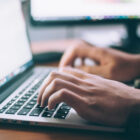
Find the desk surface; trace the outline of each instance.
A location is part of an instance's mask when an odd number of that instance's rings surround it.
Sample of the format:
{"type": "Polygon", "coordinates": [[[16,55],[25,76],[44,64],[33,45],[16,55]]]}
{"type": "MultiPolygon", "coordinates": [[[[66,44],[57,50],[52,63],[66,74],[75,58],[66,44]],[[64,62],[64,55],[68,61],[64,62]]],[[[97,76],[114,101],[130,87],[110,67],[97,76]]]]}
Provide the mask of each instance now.
{"type": "MultiPolygon", "coordinates": [[[[0,124],[0,140],[40,140],[38,139],[43,140],[125,140],[129,139],[123,134],[117,134],[98,132],[93,132],[73,130],[49,128],[45,127],[46,128],[40,127],[31,127],[19,125],[0,124]]],[[[41,49],[46,50],[51,46],[63,46],[64,48],[63,47],[64,51],[67,45],[66,44],[68,43],[68,46],[72,44],[69,41],[67,42],[57,41],[59,42],[46,42],[33,44],[32,49],[34,53],[36,53],[40,50],[37,48],[43,45],[44,47],[41,49]]],[[[50,65],[56,65],[56,63],[52,64],[47,64],[50,65]]],[[[75,43],[74,41],[73,43],[75,43]]]]}
{"type": "Polygon", "coordinates": [[[15,125],[7,125],[3,124],[2,126],[0,123],[0,140],[128,140],[128,139],[125,135],[121,134],[104,133],[102,132],[91,132],[85,131],[71,130],[50,128],[44,127],[46,128],[38,127],[40,128],[35,127],[31,127],[15,125]]]}

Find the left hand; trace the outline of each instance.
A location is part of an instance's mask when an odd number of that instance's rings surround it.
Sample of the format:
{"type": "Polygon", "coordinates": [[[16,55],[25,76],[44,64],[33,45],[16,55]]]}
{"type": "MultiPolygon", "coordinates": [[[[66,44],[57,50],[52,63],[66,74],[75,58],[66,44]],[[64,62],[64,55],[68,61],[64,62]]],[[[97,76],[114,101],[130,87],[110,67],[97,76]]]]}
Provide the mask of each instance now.
{"type": "Polygon", "coordinates": [[[83,72],[82,71],[70,68],[64,68],[59,72],[52,72],[47,78],[41,88],[41,90],[38,99],[38,104],[41,104],[41,106],[47,106],[47,101],[49,109],[53,109],[58,103],[63,102],[67,103],[67,104],[75,109],[80,116],[89,121],[95,122],[101,124],[107,125],[120,126],[125,125],[129,116],[133,110],[136,105],[140,104],[139,90],[133,88],[119,82],[114,81],[105,79],[101,77],[83,72]]]}
{"type": "Polygon", "coordinates": [[[96,47],[88,43],[83,41],[78,41],[80,42],[75,45],[74,45],[65,52],[60,62],[60,67],[64,67],[68,66],[75,67],[74,65],[74,63],[75,59],[80,57],[83,60],[81,66],[76,67],[77,68],[84,71],[89,73],[92,74],[98,75],[108,79],[124,82],[127,82],[132,80],[140,76],[140,70],[139,72],[140,66],[140,55],[134,55],[122,52],[114,49],[108,48],[102,48],[96,47]],[[85,58],[89,58],[94,61],[95,61],[97,65],[91,66],[86,66],[84,62],[85,58]]]}

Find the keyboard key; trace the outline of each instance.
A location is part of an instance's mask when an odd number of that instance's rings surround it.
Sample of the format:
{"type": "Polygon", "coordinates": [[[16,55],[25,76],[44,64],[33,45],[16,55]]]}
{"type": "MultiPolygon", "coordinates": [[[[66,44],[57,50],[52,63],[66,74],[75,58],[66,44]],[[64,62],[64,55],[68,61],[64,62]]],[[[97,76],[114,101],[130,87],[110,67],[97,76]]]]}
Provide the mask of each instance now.
{"type": "Polygon", "coordinates": [[[27,115],[30,111],[32,109],[28,109],[24,108],[18,112],[18,115],[27,115]]]}
{"type": "Polygon", "coordinates": [[[38,98],[38,94],[37,93],[34,97],[34,98],[38,98]]]}
{"type": "Polygon", "coordinates": [[[23,103],[27,101],[27,99],[20,99],[17,101],[22,102],[23,102],[23,103]]]}
{"type": "Polygon", "coordinates": [[[62,106],[69,106],[65,103],[63,103],[62,106]]]}
{"type": "Polygon", "coordinates": [[[30,116],[39,116],[41,113],[43,109],[39,108],[37,108],[33,110],[30,114],[30,116]]]}
{"type": "Polygon", "coordinates": [[[39,108],[44,109],[44,107],[41,107],[41,106],[37,104],[35,108],[39,108]]]}
{"type": "Polygon", "coordinates": [[[43,113],[42,116],[42,117],[46,117],[51,118],[53,114],[53,112],[51,112],[47,111],[43,113]]]}
{"type": "Polygon", "coordinates": [[[32,98],[31,101],[33,102],[37,102],[37,98],[32,98]]]}
{"type": "Polygon", "coordinates": [[[37,102],[29,101],[28,104],[33,105],[37,104],[35,103],[37,102]]]}
{"type": "Polygon", "coordinates": [[[58,114],[55,114],[54,118],[61,119],[65,119],[66,117],[67,116],[62,114],[56,113],[58,114]]]}
{"type": "Polygon", "coordinates": [[[17,106],[21,106],[25,103],[23,102],[17,102],[13,105],[17,106]]]}
{"type": "Polygon", "coordinates": [[[35,106],[33,105],[28,104],[23,107],[27,109],[31,109],[35,106]]]}
{"type": "Polygon", "coordinates": [[[1,109],[5,109],[5,110],[11,105],[6,105],[1,109]]]}
{"type": "Polygon", "coordinates": [[[14,114],[18,111],[16,110],[10,109],[5,113],[8,114],[14,114]]]}
{"type": "Polygon", "coordinates": [[[29,97],[33,95],[31,93],[27,93],[23,96],[29,97]]]}
{"type": "Polygon", "coordinates": [[[26,96],[32,96],[32,93],[29,93],[29,92],[24,95],[26,96]]]}
{"type": "Polygon", "coordinates": [[[32,90],[33,91],[35,92],[38,88],[37,84],[36,86],[33,87],[32,90]]]}
{"type": "Polygon", "coordinates": [[[7,105],[11,105],[15,100],[13,99],[11,100],[7,103],[7,105]]]}
{"type": "Polygon", "coordinates": [[[18,110],[22,107],[21,106],[17,106],[14,105],[9,109],[18,110]]]}
{"type": "Polygon", "coordinates": [[[6,104],[9,106],[14,102],[10,103],[12,102],[10,102],[6,104]]]}
{"type": "Polygon", "coordinates": [[[26,100],[30,98],[30,96],[29,95],[25,95],[20,98],[22,99],[26,99],[26,100]]]}
{"type": "Polygon", "coordinates": [[[65,119],[67,115],[68,114],[70,109],[62,109],[61,107],[67,107],[65,106],[61,106],[57,112],[54,117],[55,118],[61,119],[65,119]]]}
{"type": "Polygon", "coordinates": [[[67,115],[69,112],[69,110],[60,109],[56,112],[63,115],[67,115]]]}
{"type": "Polygon", "coordinates": [[[0,109],[0,113],[2,113],[7,109],[0,109]]]}
{"type": "Polygon", "coordinates": [[[17,95],[12,99],[16,99],[20,96],[17,95]]]}
{"type": "Polygon", "coordinates": [[[70,110],[72,108],[68,106],[61,106],[60,109],[65,110],[70,110]]]}
{"type": "Polygon", "coordinates": [[[13,102],[17,100],[18,99],[14,97],[11,101],[13,102]]]}
{"type": "Polygon", "coordinates": [[[33,94],[35,92],[33,90],[29,90],[28,92],[33,94]]]}
{"type": "Polygon", "coordinates": [[[18,93],[19,95],[23,94],[23,92],[22,91],[18,93]]]}
{"type": "Polygon", "coordinates": [[[54,110],[56,109],[49,110],[47,106],[45,109],[45,111],[52,112],[56,111],[54,110]]]}
{"type": "Polygon", "coordinates": [[[17,98],[13,98],[10,102],[14,102],[16,99],[17,98]]]}

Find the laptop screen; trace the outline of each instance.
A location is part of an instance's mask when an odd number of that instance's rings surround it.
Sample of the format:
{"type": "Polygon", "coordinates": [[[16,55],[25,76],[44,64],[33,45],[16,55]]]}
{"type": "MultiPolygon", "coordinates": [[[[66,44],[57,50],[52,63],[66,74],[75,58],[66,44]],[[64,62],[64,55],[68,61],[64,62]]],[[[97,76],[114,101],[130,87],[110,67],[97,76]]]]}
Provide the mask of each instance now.
{"type": "Polygon", "coordinates": [[[22,72],[29,67],[30,63],[31,65],[32,55],[30,49],[30,45],[27,37],[25,24],[23,16],[21,9],[21,5],[19,0],[1,0],[0,3],[0,87],[2,86],[10,80],[16,75],[17,75],[22,72]]]}

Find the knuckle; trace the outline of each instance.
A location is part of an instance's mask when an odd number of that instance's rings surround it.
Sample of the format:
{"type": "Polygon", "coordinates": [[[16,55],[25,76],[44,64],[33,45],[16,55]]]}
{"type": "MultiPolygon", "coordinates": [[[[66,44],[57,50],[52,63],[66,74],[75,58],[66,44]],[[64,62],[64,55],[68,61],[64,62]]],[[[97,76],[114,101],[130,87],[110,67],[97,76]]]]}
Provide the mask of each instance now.
{"type": "Polygon", "coordinates": [[[105,55],[106,51],[106,49],[102,48],[96,48],[98,54],[105,55]]]}
{"type": "Polygon", "coordinates": [[[61,80],[57,78],[55,78],[52,83],[52,87],[55,88],[60,84],[61,80]]]}
{"type": "Polygon", "coordinates": [[[55,78],[57,75],[58,77],[58,72],[53,71],[52,73],[51,71],[50,77],[55,78]]]}
{"type": "Polygon", "coordinates": [[[107,78],[111,79],[115,76],[115,72],[116,70],[114,66],[112,64],[109,68],[108,73],[109,71],[109,77],[107,78]]]}
{"type": "Polygon", "coordinates": [[[91,98],[87,98],[85,99],[84,100],[85,107],[86,105],[89,109],[90,108],[96,107],[97,102],[95,97],[94,99],[91,98]]]}
{"type": "Polygon", "coordinates": [[[72,46],[70,50],[72,53],[76,53],[76,52],[79,47],[79,46],[75,44],[75,45],[72,46]]]}
{"type": "Polygon", "coordinates": [[[66,92],[67,94],[68,90],[63,88],[63,89],[60,90],[60,95],[59,93],[60,98],[65,98],[66,96],[66,92]]]}
{"type": "Polygon", "coordinates": [[[79,40],[74,44],[73,45],[71,48],[71,51],[78,51],[81,46],[83,46],[84,42],[81,40],[79,40]]]}

